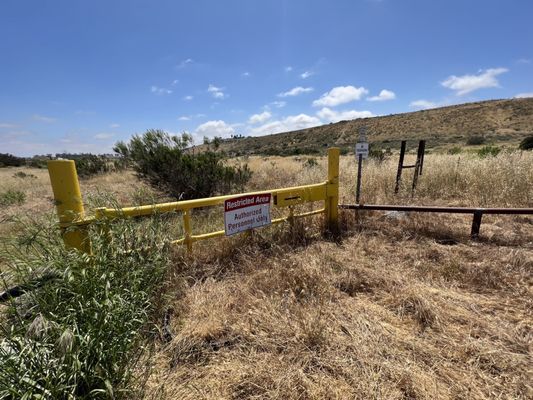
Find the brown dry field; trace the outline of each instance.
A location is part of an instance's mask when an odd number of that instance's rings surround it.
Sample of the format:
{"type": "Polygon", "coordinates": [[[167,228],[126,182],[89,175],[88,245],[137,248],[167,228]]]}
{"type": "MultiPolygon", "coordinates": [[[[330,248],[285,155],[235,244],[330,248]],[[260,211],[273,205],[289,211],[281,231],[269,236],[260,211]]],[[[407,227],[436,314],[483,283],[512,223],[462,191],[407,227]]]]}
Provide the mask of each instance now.
{"type": "MultiPolygon", "coordinates": [[[[156,339],[139,375],[147,378],[143,397],[150,399],[522,399],[533,398],[533,313],[533,216],[484,216],[480,241],[469,240],[471,216],[464,215],[363,213],[357,223],[352,212],[340,214],[344,233],[336,240],[322,237],[320,217],[302,220],[292,228],[285,226],[256,230],[253,235],[198,243],[194,258],[188,258],[177,247],[163,307],[171,311],[170,329],[174,337],[168,344],[156,339]]],[[[410,171],[405,174],[405,186],[397,197],[393,192],[397,157],[381,163],[369,161],[364,165],[363,202],[371,203],[426,204],[508,207],[533,207],[533,153],[514,152],[483,159],[470,155],[428,155],[418,190],[412,198],[408,188],[410,171]]],[[[52,198],[45,170],[26,170],[37,178],[14,178],[12,174],[20,169],[0,169],[0,192],[12,187],[26,192],[27,200],[23,205],[0,208],[0,238],[9,239],[19,230],[16,218],[53,218],[52,198]]],[[[248,190],[297,185],[326,180],[326,158],[317,158],[318,166],[305,167],[306,156],[298,158],[251,157],[246,160],[255,172],[248,190]]],[[[103,196],[113,195],[123,205],[167,198],[138,182],[131,172],[99,176],[80,182],[87,205],[101,204],[103,196]]],[[[341,202],[354,202],[355,166],[352,156],[341,158],[341,202]]],[[[220,228],[220,218],[195,218],[197,232],[220,228]]],[[[176,235],[181,231],[176,220],[176,235]]]]}

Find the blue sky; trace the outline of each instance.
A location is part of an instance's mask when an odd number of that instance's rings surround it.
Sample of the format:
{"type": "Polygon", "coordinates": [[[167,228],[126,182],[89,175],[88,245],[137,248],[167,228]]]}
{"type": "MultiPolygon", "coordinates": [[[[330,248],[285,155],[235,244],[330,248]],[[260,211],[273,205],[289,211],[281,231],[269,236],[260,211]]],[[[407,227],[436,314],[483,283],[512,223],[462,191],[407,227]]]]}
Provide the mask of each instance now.
{"type": "Polygon", "coordinates": [[[1,0],[0,13],[0,151],[26,155],[62,152],[110,152],[114,143],[154,127],[177,133],[187,131],[200,141],[204,136],[261,135],[365,116],[381,115],[487,99],[533,96],[533,0],[326,0],[211,0],[177,1],[85,0],[1,0]]]}

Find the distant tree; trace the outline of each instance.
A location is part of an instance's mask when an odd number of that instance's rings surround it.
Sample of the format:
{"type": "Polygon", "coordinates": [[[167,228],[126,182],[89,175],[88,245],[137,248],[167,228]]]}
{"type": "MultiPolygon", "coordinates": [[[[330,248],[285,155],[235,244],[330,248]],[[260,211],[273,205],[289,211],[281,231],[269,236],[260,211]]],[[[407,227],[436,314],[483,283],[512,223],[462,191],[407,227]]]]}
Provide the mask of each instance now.
{"type": "Polygon", "coordinates": [[[20,157],[17,157],[11,154],[5,153],[0,153],[0,167],[16,166],[20,166],[25,164],[25,159],[20,157]]]}

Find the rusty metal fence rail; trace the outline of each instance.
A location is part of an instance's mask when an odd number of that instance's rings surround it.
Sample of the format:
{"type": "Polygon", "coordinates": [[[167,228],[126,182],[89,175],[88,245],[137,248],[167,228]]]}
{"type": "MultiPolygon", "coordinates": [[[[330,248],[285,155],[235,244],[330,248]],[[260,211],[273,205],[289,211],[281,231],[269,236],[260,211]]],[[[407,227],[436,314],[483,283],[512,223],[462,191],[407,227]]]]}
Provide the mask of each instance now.
{"type": "Polygon", "coordinates": [[[471,233],[471,237],[476,239],[479,235],[482,217],[485,214],[518,215],[533,215],[533,208],[484,208],[462,207],[423,206],[388,205],[356,204],[340,204],[339,209],[361,210],[384,211],[418,212],[443,213],[473,214],[471,233]]]}

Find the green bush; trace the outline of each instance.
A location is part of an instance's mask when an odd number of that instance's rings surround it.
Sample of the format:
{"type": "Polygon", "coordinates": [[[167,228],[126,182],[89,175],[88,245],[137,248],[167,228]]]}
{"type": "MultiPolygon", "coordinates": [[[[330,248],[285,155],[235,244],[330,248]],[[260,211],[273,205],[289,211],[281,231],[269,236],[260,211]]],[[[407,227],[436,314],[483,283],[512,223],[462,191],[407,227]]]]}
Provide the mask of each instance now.
{"type": "Polygon", "coordinates": [[[496,156],[501,152],[501,148],[500,148],[496,146],[487,145],[477,151],[478,156],[482,158],[492,156],[492,157],[496,156]]]}
{"type": "Polygon", "coordinates": [[[140,178],[145,180],[153,186],[163,190],[177,199],[186,199],[207,197],[221,193],[227,193],[235,189],[243,190],[244,184],[251,178],[251,172],[247,165],[239,166],[229,166],[224,164],[224,153],[216,152],[209,147],[205,150],[196,154],[188,148],[192,141],[192,136],[184,134],[180,137],[171,135],[161,130],[149,130],[141,136],[135,134],[129,143],[118,142],[114,150],[132,163],[135,170],[140,178]]]}
{"type": "Polygon", "coordinates": [[[519,146],[519,149],[524,150],[533,150],[533,135],[527,137],[522,140],[519,146]]]}
{"type": "Polygon", "coordinates": [[[0,206],[20,205],[24,203],[26,199],[26,194],[20,190],[8,189],[7,191],[0,193],[0,206]]]}
{"type": "Polygon", "coordinates": [[[0,153],[0,167],[17,166],[21,166],[25,163],[25,159],[20,157],[17,157],[13,155],[5,153],[0,153]]]}
{"type": "Polygon", "coordinates": [[[41,169],[47,168],[47,161],[44,159],[36,157],[33,157],[33,158],[29,160],[28,165],[29,167],[41,169]]]}
{"type": "Polygon", "coordinates": [[[391,153],[390,149],[385,150],[378,148],[372,148],[372,145],[369,150],[369,158],[373,159],[379,162],[383,162],[386,159],[391,155],[391,153]]]}
{"type": "Polygon", "coordinates": [[[161,221],[154,217],[145,225],[124,221],[94,228],[91,232],[93,252],[91,256],[75,251],[66,251],[58,240],[59,235],[50,234],[50,227],[40,227],[23,239],[26,246],[9,251],[2,255],[10,267],[9,272],[16,282],[34,289],[8,304],[8,310],[0,325],[0,399],[92,399],[131,398],[132,378],[135,363],[141,355],[146,332],[155,333],[155,328],[148,323],[153,320],[156,304],[161,301],[158,293],[165,276],[168,260],[168,252],[158,244],[162,239],[161,221]],[[38,285],[36,277],[47,277],[47,283],[38,285]],[[118,239],[112,242],[110,236],[118,239]]]}
{"type": "Polygon", "coordinates": [[[108,156],[102,155],[96,155],[88,153],[77,154],[65,153],[59,153],[55,155],[58,158],[73,160],[75,161],[77,173],[80,178],[87,178],[96,175],[124,169],[126,165],[123,160],[110,160],[108,156]]]}
{"type": "Polygon", "coordinates": [[[474,135],[474,136],[469,137],[466,142],[467,145],[481,145],[485,143],[486,142],[486,138],[483,136],[478,135],[474,135]]]}

